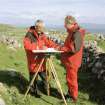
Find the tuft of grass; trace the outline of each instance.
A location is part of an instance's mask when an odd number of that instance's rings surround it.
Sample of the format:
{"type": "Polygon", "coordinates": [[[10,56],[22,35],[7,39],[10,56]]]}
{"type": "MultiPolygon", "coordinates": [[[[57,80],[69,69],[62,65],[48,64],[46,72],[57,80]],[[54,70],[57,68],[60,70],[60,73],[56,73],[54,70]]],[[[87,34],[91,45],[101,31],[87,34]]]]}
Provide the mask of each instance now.
{"type": "Polygon", "coordinates": [[[99,45],[101,49],[102,48],[105,52],[105,41],[103,40],[99,40],[101,41],[97,41],[98,43],[98,47],[99,45]]]}
{"type": "Polygon", "coordinates": [[[96,36],[93,34],[86,34],[85,36],[85,40],[89,41],[90,40],[94,40],[92,41],[96,40],[96,36]]]}

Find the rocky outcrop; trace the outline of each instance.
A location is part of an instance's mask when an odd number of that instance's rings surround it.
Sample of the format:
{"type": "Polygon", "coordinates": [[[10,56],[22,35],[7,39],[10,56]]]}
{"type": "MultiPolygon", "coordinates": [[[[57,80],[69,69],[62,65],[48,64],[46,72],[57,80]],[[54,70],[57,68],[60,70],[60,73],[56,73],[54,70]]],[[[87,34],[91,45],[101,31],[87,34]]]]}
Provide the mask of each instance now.
{"type": "Polygon", "coordinates": [[[11,36],[7,36],[3,35],[1,36],[0,37],[0,43],[6,44],[7,45],[11,48],[17,48],[21,47],[21,45],[16,38],[15,38],[11,36]]]}
{"type": "Polygon", "coordinates": [[[97,47],[97,42],[95,41],[91,42],[85,42],[85,46],[83,56],[83,60],[81,68],[82,70],[86,70],[90,71],[97,76],[97,78],[102,80],[105,81],[105,54],[103,50],[98,46],[97,47]]]}
{"type": "Polygon", "coordinates": [[[0,99],[0,105],[5,105],[5,101],[1,98],[0,99]]]}

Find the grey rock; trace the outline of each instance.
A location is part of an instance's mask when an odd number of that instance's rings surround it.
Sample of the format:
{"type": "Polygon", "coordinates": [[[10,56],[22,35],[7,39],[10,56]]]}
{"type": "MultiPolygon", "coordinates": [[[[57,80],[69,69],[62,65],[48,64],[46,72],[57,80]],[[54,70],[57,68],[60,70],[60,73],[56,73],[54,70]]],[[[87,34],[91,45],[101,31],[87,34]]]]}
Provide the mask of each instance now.
{"type": "Polygon", "coordinates": [[[0,105],[5,105],[5,101],[1,98],[0,99],[0,105]]]}

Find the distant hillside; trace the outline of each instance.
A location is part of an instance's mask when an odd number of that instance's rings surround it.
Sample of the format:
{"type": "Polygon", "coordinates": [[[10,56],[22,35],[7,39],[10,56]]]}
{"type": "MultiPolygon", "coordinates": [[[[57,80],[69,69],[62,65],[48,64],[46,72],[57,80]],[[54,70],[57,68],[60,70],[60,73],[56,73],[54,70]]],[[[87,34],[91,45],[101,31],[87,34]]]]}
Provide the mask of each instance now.
{"type": "Polygon", "coordinates": [[[15,29],[17,27],[7,24],[0,24],[0,32],[4,32],[12,29],[15,29]]]}
{"type": "Polygon", "coordinates": [[[26,29],[21,27],[14,26],[7,24],[0,24],[0,34],[3,35],[14,36],[18,36],[16,35],[21,36],[25,35],[26,29]]]}
{"type": "MultiPolygon", "coordinates": [[[[80,26],[84,27],[87,31],[94,33],[100,33],[105,34],[105,24],[100,24],[86,23],[80,23],[79,22],[80,26]]],[[[0,24],[0,32],[10,31],[11,30],[15,29],[19,29],[19,30],[24,28],[24,29],[30,26],[31,25],[27,26],[29,25],[23,26],[19,25],[21,26],[14,26],[6,24],[0,24]]],[[[52,24],[48,25],[50,24],[46,24],[46,28],[49,29],[63,30],[65,30],[64,25],[60,24],[54,24],[56,25],[52,24]]]]}

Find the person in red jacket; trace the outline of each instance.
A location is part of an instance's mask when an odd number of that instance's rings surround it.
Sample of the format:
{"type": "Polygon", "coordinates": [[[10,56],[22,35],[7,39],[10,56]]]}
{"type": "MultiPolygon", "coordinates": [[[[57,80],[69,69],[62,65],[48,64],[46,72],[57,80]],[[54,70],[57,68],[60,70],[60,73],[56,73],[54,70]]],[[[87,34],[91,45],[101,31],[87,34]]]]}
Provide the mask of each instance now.
{"type": "MultiPolygon", "coordinates": [[[[30,77],[30,81],[32,80],[33,76],[36,72],[38,68],[40,63],[44,56],[44,54],[36,54],[31,51],[35,50],[49,48],[53,48],[51,47],[55,48],[57,45],[52,41],[48,38],[46,36],[44,33],[44,24],[42,20],[37,20],[35,24],[35,26],[31,26],[26,34],[26,35],[23,41],[25,50],[26,52],[26,54],[28,62],[28,66],[30,77]]],[[[46,65],[45,67],[46,62],[45,60],[41,68],[41,69],[38,73],[43,81],[45,87],[46,85],[46,65]]],[[[37,96],[35,97],[40,97],[40,93],[38,89],[37,81],[38,79],[38,75],[36,79],[35,78],[34,84],[31,88],[31,92],[35,92],[33,93],[37,96]]]]}
{"type": "Polygon", "coordinates": [[[77,76],[78,70],[81,65],[82,58],[83,46],[83,42],[85,31],[85,30],[79,27],[74,17],[70,16],[67,16],[65,19],[65,27],[67,30],[68,35],[65,41],[64,46],[60,49],[65,52],[61,55],[61,60],[64,65],[66,68],[66,73],[67,71],[66,77],[68,88],[68,94],[64,97],[68,99],[68,98],[72,98],[74,102],[75,100],[76,102],[78,95],[78,85],[77,76]]]}

